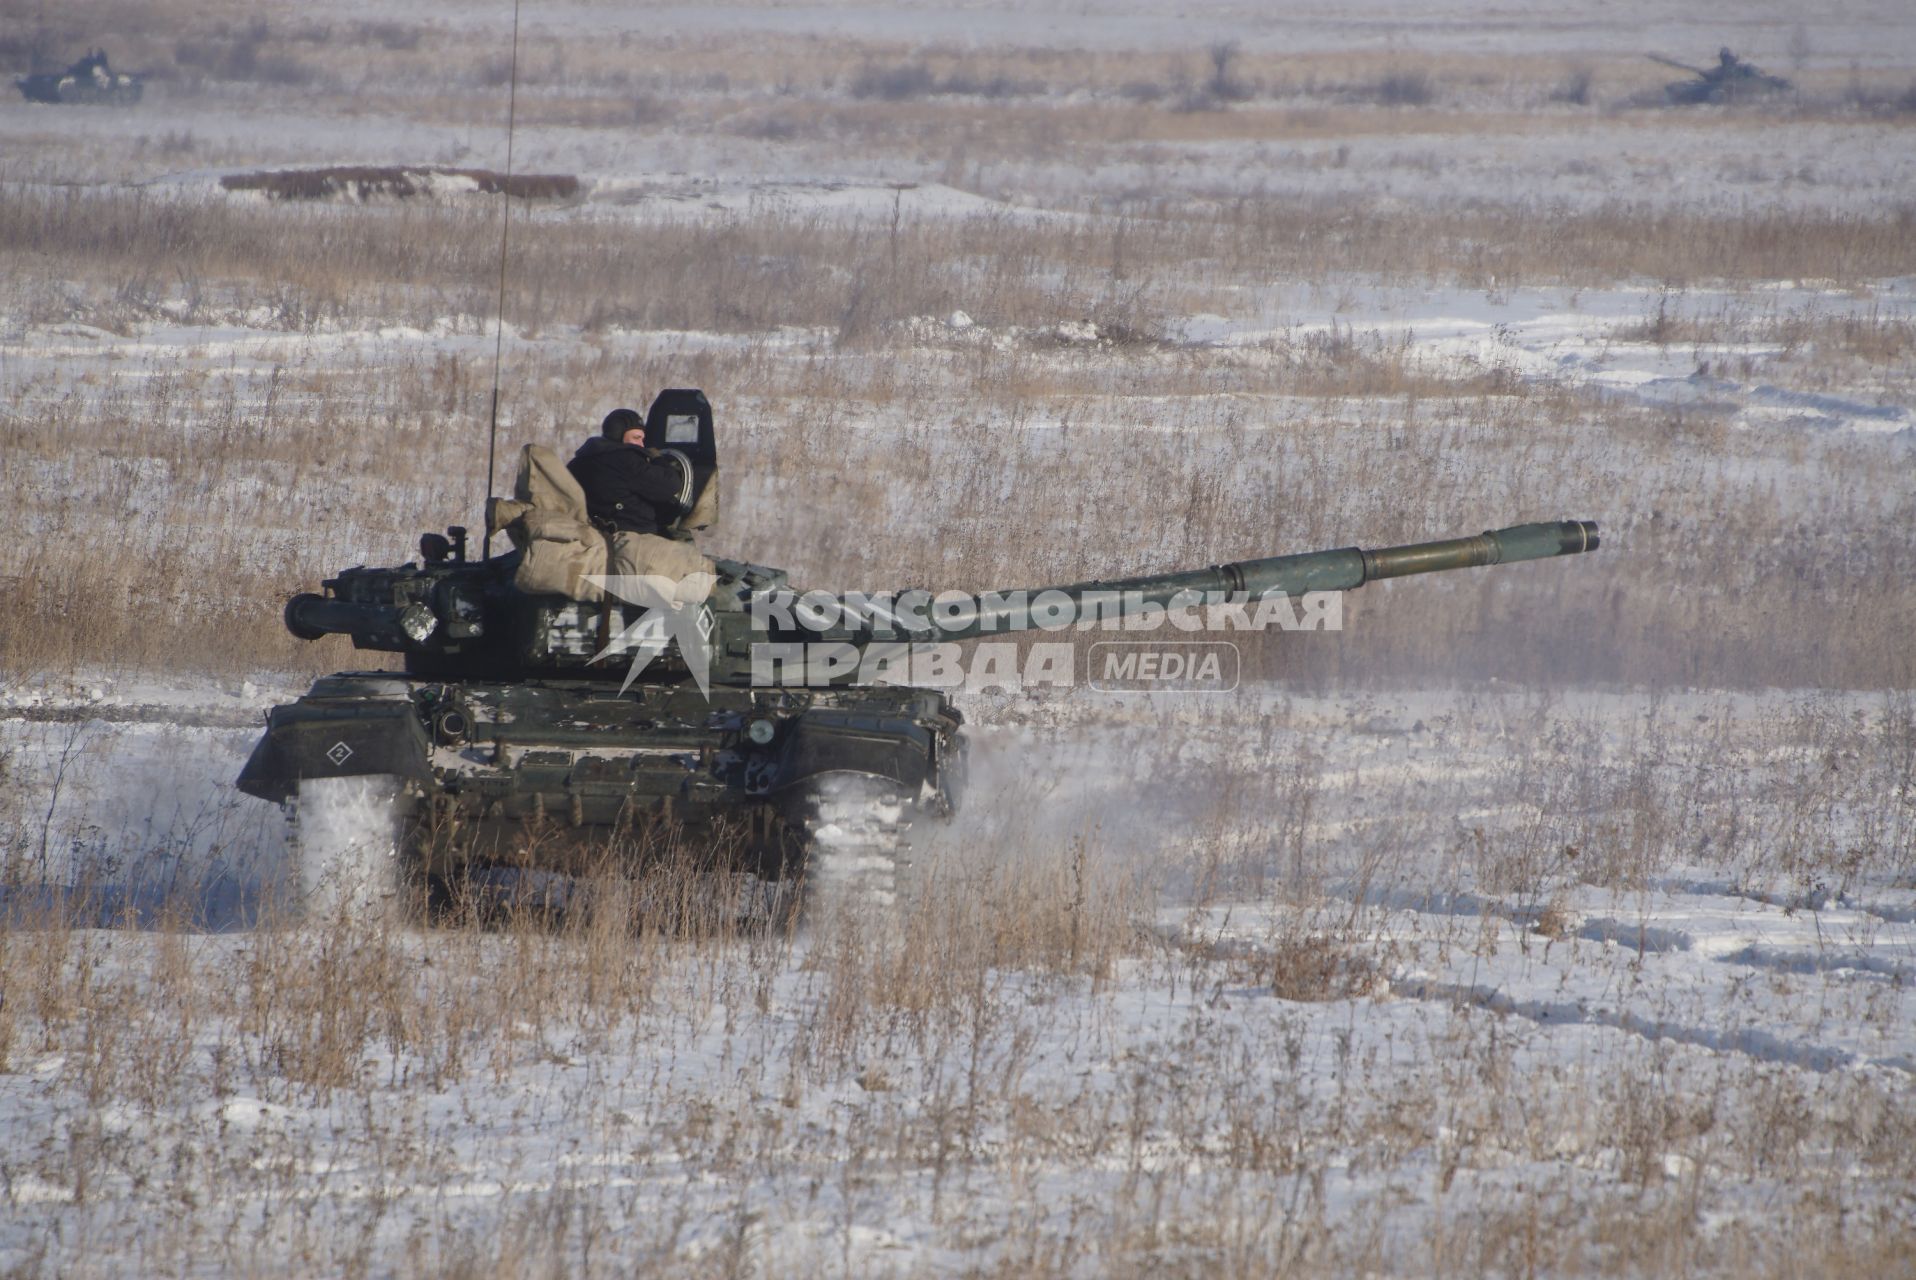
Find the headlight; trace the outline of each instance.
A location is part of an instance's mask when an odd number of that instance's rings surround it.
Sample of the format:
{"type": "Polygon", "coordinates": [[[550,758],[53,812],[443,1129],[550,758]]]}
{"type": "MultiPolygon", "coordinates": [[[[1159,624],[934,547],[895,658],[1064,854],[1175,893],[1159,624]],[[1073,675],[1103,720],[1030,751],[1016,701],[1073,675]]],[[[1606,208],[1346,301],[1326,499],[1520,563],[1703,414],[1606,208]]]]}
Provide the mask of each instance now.
{"type": "Polygon", "coordinates": [[[431,636],[438,626],[438,619],[430,609],[423,605],[415,603],[406,607],[400,614],[399,623],[402,630],[414,644],[423,644],[431,636]]]}
{"type": "Polygon", "coordinates": [[[435,722],[436,735],[440,741],[450,744],[455,744],[463,741],[469,731],[470,726],[465,716],[455,708],[448,708],[439,713],[435,722]]]}

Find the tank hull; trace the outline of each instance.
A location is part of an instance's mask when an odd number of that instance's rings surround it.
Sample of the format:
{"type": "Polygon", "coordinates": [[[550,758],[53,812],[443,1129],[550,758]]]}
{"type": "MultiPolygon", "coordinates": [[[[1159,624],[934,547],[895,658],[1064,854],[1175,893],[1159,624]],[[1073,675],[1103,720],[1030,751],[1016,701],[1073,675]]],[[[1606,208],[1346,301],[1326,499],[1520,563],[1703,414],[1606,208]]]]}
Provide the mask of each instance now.
{"type": "Polygon", "coordinates": [[[325,677],[297,702],[276,708],[237,783],[242,792],[290,804],[304,781],[360,776],[389,776],[399,783],[402,846],[425,874],[451,881],[477,868],[508,867],[569,874],[668,848],[709,850],[735,868],[771,879],[801,868],[809,845],[812,805],[821,783],[840,776],[873,779],[917,812],[943,816],[955,807],[962,781],[961,716],[936,692],[902,688],[771,690],[713,688],[709,698],[690,683],[637,687],[623,694],[605,680],[442,681],[374,671],[325,677]]]}
{"type": "Polygon", "coordinates": [[[143,96],[143,82],[124,73],[103,78],[67,73],[37,73],[17,80],[16,86],[27,101],[47,105],[98,105],[128,107],[138,104],[143,96]]]}

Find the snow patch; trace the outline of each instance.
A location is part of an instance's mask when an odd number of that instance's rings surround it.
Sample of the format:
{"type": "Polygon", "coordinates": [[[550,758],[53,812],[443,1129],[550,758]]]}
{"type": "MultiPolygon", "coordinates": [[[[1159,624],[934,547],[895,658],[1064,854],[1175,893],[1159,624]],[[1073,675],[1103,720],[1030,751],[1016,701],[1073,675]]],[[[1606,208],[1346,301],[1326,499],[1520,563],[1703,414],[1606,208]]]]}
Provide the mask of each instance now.
{"type": "Polygon", "coordinates": [[[392,907],[399,891],[398,848],[396,837],[398,784],[385,774],[328,779],[307,779],[300,784],[297,812],[301,901],[307,913],[320,920],[342,913],[356,917],[375,915],[392,907]]]}

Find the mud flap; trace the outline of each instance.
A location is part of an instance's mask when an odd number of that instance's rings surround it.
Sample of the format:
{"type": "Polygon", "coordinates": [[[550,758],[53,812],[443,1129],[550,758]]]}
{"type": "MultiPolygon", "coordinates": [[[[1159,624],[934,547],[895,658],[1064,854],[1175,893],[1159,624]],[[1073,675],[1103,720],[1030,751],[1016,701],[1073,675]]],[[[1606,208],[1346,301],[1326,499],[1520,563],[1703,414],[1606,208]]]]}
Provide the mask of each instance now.
{"type": "Polygon", "coordinates": [[[779,788],[789,787],[829,774],[861,774],[889,781],[907,796],[916,796],[933,778],[937,762],[934,731],[912,718],[836,709],[814,709],[801,715],[786,738],[780,758],[779,788]]]}
{"type": "Polygon", "coordinates": [[[240,791],[255,797],[284,804],[296,797],[301,781],[388,774],[402,781],[431,782],[428,758],[430,746],[424,726],[409,700],[375,704],[328,705],[306,699],[271,710],[266,730],[235,783],[240,791]]]}

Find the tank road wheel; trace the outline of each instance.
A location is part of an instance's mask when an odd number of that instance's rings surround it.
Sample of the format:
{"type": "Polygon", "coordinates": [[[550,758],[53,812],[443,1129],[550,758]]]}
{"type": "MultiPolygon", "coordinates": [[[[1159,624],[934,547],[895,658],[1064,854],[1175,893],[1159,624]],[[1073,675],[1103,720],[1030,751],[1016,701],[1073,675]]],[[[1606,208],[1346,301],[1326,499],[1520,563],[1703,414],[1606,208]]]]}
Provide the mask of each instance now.
{"type": "Polygon", "coordinates": [[[808,800],[804,914],[816,921],[838,911],[897,910],[908,904],[917,883],[908,834],[915,811],[914,799],[891,781],[863,774],[841,773],[817,779],[808,800]]]}
{"type": "Polygon", "coordinates": [[[338,918],[367,922],[397,911],[406,889],[401,867],[401,781],[390,774],[302,780],[293,807],[292,827],[299,910],[310,921],[323,922],[338,918]]]}

